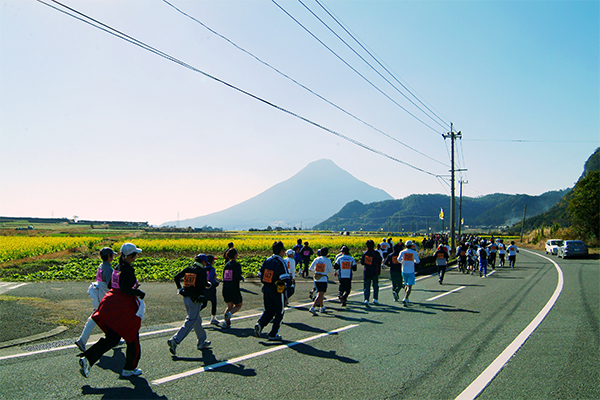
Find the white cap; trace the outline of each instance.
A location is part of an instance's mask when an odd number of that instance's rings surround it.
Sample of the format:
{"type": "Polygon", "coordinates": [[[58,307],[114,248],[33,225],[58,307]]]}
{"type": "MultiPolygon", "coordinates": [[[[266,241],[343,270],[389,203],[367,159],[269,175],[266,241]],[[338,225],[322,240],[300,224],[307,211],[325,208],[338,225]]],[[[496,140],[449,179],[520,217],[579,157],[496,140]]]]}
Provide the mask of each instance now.
{"type": "Polygon", "coordinates": [[[295,253],[294,250],[290,249],[289,248],[286,252],[286,256],[287,255],[289,256],[294,254],[295,253]]]}
{"type": "Polygon", "coordinates": [[[142,249],[137,248],[133,243],[124,243],[121,247],[120,251],[125,257],[134,253],[138,253],[142,252],[142,249]]]}
{"type": "Polygon", "coordinates": [[[411,247],[413,243],[411,242],[413,241],[409,240],[405,243],[406,247],[411,247]]]}

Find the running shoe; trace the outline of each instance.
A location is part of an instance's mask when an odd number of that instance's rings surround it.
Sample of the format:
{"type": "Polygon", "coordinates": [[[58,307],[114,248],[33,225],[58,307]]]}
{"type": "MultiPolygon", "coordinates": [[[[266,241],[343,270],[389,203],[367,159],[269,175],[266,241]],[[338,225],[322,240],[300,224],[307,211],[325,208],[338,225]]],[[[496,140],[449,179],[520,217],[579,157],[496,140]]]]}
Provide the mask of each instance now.
{"type": "Polygon", "coordinates": [[[321,313],[324,313],[326,311],[326,307],[321,307],[320,310],[321,313]]]}
{"type": "Polygon", "coordinates": [[[271,341],[280,341],[282,340],[282,336],[281,336],[277,334],[274,336],[268,336],[268,340],[271,341]]]}
{"type": "Polygon", "coordinates": [[[374,299],[373,302],[373,304],[378,305],[380,304],[378,300],[376,299],[374,299]]]}
{"type": "Polygon", "coordinates": [[[210,347],[211,346],[211,342],[212,341],[206,340],[205,341],[199,344],[198,343],[197,349],[200,350],[206,349],[210,347]]]}
{"type": "Polygon", "coordinates": [[[79,364],[81,368],[80,367],[80,372],[85,378],[89,378],[90,374],[90,370],[91,366],[90,366],[89,362],[86,357],[81,357],[79,360],[79,364]]]}
{"type": "Polygon", "coordinates": [[[394,300],[396,303],[399,299],[399,296],[397,292],[393,291],[392,293],[394,298],[394,300]]]}
{"type": "Polygon", "coordinates": [[[228,326],[231,325],[231,316],[232,316],[231,312],[227,312],[224,314],[224,318],[225,322],[228,326]]]}
{"type": "Polygon", "coordinates": [[[261,336],[262,329],[261,325],[257,323],[254,327],[254,333],[256,337],[260,338],[261,336]]]}
{"type": "Polygon", "coordinates": [[[121,374],[121,376],[125,377],[138,376],[142,374],[142,370],[138,368],[137,368],[133,370],[123,370],[121,374]]]}
{"type": "Polygon", "coordinates": [[[210,322],[210,324],[217,326],[221,325],[220,324],[218,320],[215,318],[217,317],[213,318],[212,318],[210,322]]]}
{"type": "Polygon", "coordinates": [[[172,355],[176,355],[176,353],[177,343],[176,343],[174,338],[170,338],[172,339],[168,339],[167,343],[169,347],[169,350],[172,355]]]}
{"type": "Polygon", "coordinates": [[[309,292],[309,296],[310,300],[314,300],[314,295],[315,291],[314,289],[309,292]]]}
{"type": "Polygon", "coordinates": [[[309,313],[310,312],[315,316],[317,316],[318,315],[314,307],[312,307],[309,309],[309,313]]]}

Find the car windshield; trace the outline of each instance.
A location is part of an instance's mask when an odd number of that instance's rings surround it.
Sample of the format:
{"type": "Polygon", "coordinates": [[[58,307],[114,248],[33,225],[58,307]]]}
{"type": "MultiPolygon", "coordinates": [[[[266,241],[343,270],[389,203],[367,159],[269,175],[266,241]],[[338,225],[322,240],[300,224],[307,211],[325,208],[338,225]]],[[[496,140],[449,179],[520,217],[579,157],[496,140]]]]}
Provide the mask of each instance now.
{"type": "Polygon", "coordinates": [[[563,241],[561,240],[555,240],[550,242],[550,245],[557,246],[561,246],[563,245],[563,241]]]}

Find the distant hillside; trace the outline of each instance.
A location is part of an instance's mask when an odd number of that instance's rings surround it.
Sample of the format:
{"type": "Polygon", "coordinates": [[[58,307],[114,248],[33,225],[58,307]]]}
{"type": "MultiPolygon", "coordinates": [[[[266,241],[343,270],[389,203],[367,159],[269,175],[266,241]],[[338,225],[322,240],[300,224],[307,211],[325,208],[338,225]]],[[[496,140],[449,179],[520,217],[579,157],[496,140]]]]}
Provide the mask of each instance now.
{"type": "MultiPolygon", "coordinates": [[[[384,200],[393,198],[384,191],[357,179],[330,160],[323,159],[311,163],[291,178],[277,184],[256,196],[239,204],[222,211],[195,218],[180,221],[179,225],[183,227],[190,226],[200,228],[205,226],[220,227],[227,230],[237,229],[246,230],[251,228],[284,227],[309,228],[340,209],[343,205],[350,201],[357,200],[367,203],[384,200]]],[[[166,222],[161,226],[176,226],[176,221],[166,222]]]]}
{"type": "MultiPolygon", "coordinates": [[[[443,224],[439,218],[440,210],[444,209],[445,225],[446,229],[450,224],[450,196],[438,194],[424,194],[412,195],[400,200],[390,200],[367,204],[356,201],[346,204],[339,212],[317,225],[318,228],[326,229],[356,231],[361,229],[367,231],[411,231],[424,230],[428,224],[432,229],[439,230],[443,224]]],[[[507,226],[522,218],[525,204],[527,204],[527,215],[534,215],[543,213],[559,201],[565,194],[566,190],[548,192],[538,196],[523,195],[493,194],[476,198],[463,197],[462,204],[462,217],[466,226],[490,227],[507,226]]],[[[456,215],[458,222],[459,202],[457,198],[456,215]]]]}
{"type": "MultiPolygon", "coordinates": [[[[545,212],[534,216],[526,218],[525,228],[528,230],[539,228],[543,226],[547,227],[551,227],[557,224],[563,227],[567,227],[571,226],[571,222],[567,208],[574,189],[569,189],[557,203],[545,212]]],[[[600,170],[600,148],[597,148],[584,164],[584,170],[578,181],[579,182],[590,173],[595,171],[600,170]]],[[[521,222],[518,222],[510,229],[515,232],[520,232],[521,228],[521,222]]]]}

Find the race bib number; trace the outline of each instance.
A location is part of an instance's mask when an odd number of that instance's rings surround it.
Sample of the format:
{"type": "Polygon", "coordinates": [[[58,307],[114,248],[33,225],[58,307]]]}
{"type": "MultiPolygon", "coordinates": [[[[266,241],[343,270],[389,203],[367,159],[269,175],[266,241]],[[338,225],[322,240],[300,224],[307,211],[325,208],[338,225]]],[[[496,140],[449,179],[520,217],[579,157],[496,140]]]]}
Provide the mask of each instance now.
{"type": "Polygon", "coordinates": [[[386,249],[387,251],[387,244],[381,244],[381,249],[385,251],[386,249]]]}
{"type": "Polygon", "coordinates": [[[273,283],[273,277],[274,273],[273,270],[265,270],[263,276],[263,281],[267,283],[273,283]]]}
{"type": "Polygon", "coordinates": [[[399,264],[398,260],[398,256],[392,256],[392,263],[395,264],[399,264]]]}
{"type": "Polygon", "coordinates": [[[319,273],[324,273],[325,271],[325,264],[323,263],[317,263],[315,267],[315,271],[319,273]]]}
{"type": "Polygon", "coordinates": [[[403,256],[403,260],[406,261],[413,261],[414,259],[414,257],[412,253],[407,253],[403,256]]]}
{"type": "Polygon", "coordinates": [[[366,265],[371,265],[373,261],[373,258],[370,256],[365,256],[364,261],[366,265]]]}
{"type": "Polygon", "coordinates": [[[438,259],[443,259],[445,258],[443,254],[441,253],[440,252],[437,256],[438,259]]]}
{"type": "Polygon", "coordinates": [[[114,270],[111,279],[111,287],[115,289],[120,289],[119,281],[121,272],[114,270]]]}
{"type": "Polygon", "coordinates": [[[102,282],[102,268],[100,268],[102,267],[98,268],[96,275],[96,281],[98,282],[102,282]]]}
{"type": "Polygon", "coordinates": [[[465,255],[466,257],[466,252],[465,251],[461,251],[460,254],[460,256],[464,257],[465,255]]]}
{"type": "Polygon", "coordinates": [[[342,269],[346,270],[350,270],[351,268],[351,262],[349,261],[342,261],[342,269]]]}
{"type": "Polygon", "coordinates": [[[224,270],[224,281],[229,281],[227,282],[233,281],[233,270],[224,270]]]}
{"type": "Polygon", "coordinates": [[[310,255],[310,251],[307,250],[303,252],[303,254],[305,257],[309,257],[310,255]]]}
{"type": "Polygon", "coordinates": [[[185,273],[183,280],[183,286],[187,288],[190,287],[195,287],[195,283],[197,278],[197,275],[194,273],[185,273]]]}

